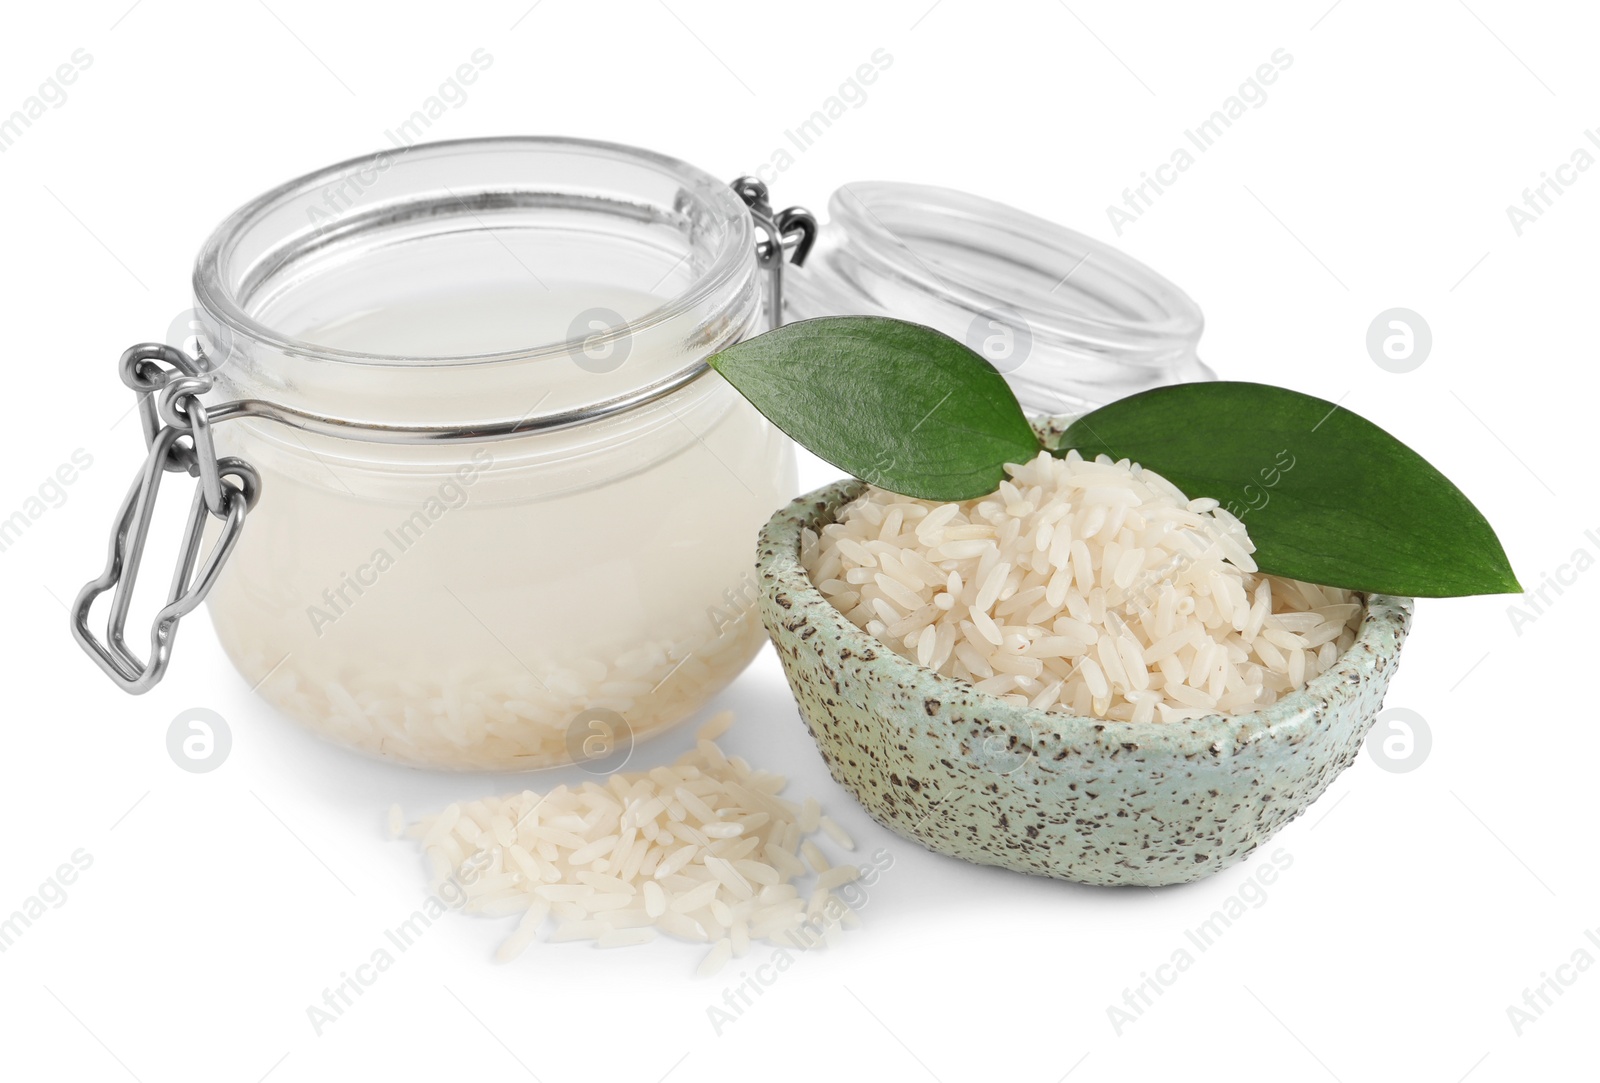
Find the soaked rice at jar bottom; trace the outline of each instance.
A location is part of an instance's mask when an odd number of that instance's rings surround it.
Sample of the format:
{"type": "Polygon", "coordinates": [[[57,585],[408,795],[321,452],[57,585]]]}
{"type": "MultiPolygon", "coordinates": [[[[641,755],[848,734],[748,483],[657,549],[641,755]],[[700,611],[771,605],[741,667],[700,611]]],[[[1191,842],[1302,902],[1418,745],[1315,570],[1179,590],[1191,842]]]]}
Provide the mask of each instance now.
{"type": "Polygon", "coordinates": [[[613,712],[624,721],[629,737],[639,740],[676,723],[740,673],[764,636],[758,620],[746,612],[715,634],[708,633],[678,641],[649,642],[609,660],[590,658],[541,659],[485,658],[442,679],[417,679],[396,668],[343,675],[322,669],[314,656],[291,655],[276,664],[262,652],[240,658],[241,673],[266,675],[258,690],[265,698],[328,738],[383,757],[424,766],[492,770],[528,769],[573,762],[568,735],[586,712],[613,712]]]}

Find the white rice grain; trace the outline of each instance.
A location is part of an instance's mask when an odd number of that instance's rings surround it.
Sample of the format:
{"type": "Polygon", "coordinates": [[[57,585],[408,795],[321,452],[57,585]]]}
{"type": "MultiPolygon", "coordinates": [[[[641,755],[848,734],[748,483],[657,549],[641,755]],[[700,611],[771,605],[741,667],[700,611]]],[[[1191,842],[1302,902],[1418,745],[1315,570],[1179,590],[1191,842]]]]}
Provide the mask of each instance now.
{"type": "Polygon", "coordinates": [[[720,939],[707,954],[697,969],[697,976],[708,977],[720,971],[732,959],[732,942],[727,939],[720,939]]]}
{"type": "Polygon", "coordinates": [[[824,833],[838,845],[849,852],[855,850],[856,846],[855,842],[841,826],[830,817],[822,816],[819,819],[819,824],[824,833]]]}

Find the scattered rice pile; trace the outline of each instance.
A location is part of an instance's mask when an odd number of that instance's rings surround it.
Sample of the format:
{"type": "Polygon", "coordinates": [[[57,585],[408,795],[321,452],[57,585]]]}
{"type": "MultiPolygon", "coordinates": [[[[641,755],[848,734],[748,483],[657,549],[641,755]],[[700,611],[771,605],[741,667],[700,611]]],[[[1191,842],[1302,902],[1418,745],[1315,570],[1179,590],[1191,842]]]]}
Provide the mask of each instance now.
{"type": "Polygon", "coordinates": [[[1018,704],[1138,723],[1259,709],[1328,668],[1353,641],[1361,607],[1357,594],[1258,574],[1246,528],[1212,498],[1190,500],[1166,479],[1127,461],[1085,460],[1075,451],[1060,459],[1046,452],[1017,467],[994,495],[965,503],[934,504],[870,488],[817,535],[806,531],[801,559],[820,591],[854,623],[914,661],[1018,704]]]}
{"type": "Polygon", "coordinates": [[[549,941],[594,940],[601,948],[643,944],[662,934],[713,945],[698,970],[709,975],[761,938],[801,949],[834,943],[841,929],[859,920],[834,891],[861,875],[855,865],[831,865],[811,836],[820,831],[848,850],[855,844],[810,798],[800,805],[779,796],[787,781],[781,776],[753,769],[738,757],[726,757],[714,742],[733,720],[726,711],[702,727],[696,747],[670,766],[610,775],[604,785],[560,786],[541,797],[531,791],[451,806],[402,830],[399,808],[391,810],[390,830],[418,839],[431,861],[435,892],[454,879],[466,897],[465,910],[492,915],[522,914],[520,923],[496,956],[503,962],[519,955],[553,919],[549,941]]]}

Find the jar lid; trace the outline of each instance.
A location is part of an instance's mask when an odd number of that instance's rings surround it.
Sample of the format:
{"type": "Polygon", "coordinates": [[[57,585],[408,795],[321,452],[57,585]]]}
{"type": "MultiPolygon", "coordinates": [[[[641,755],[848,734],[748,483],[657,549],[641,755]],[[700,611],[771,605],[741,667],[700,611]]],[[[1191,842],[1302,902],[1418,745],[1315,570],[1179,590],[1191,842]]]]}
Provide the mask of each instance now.
{"type": "Polygon", "coordinates": [[[925,324],[968,343],[1004,373],[1026,411],[1036,414],[1076,413],[1158,385],[1216,378],[1195,354],[1204,321],[1195,302],[1158,273],[1107,244],[1007,205],[947,188],[891,182],[862,182],[843,185],[829,199],[830,216],[805,264],[785,271],[785,319],[850,314],[888,315],[925,324]]]}

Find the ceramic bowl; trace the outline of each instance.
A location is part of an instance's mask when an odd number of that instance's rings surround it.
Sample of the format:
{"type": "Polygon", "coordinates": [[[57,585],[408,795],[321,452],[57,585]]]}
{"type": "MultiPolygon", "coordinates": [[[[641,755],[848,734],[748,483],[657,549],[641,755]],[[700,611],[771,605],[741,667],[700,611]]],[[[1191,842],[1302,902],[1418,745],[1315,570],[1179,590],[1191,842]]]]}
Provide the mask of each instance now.
{"type": "Polygon", "coordinates": [[[1175,723],[1106,721],[1014,705],[907,659],[853,624],[814,587],[799,559],[802,528],[819,529],[864,488],[852,480],[829,486],[794,501],[770,519],[759,540],[760,610],[803,717],[832,775],[885,827],[932,850],[981,864],[1090,884],[1155,886],[1199,880],[1241,860],[1312,803],[1357,755],[1379,709],[1413,614],[1410,599],[1368,595],[1356,641],[1326,673],[1262,711],[1175,723]]]}

